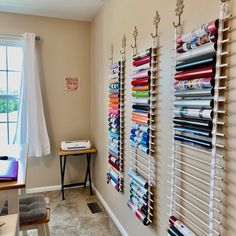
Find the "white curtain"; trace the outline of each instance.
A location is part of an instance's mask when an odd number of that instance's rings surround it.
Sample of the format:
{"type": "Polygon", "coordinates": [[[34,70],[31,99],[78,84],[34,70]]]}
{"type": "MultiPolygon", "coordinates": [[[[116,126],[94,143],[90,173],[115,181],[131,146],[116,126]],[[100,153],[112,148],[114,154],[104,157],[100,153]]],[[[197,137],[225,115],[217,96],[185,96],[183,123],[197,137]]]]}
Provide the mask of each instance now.
{"type": "Polygon", "coordinates": [[[24,144],[28,144],[28,151],[29,157],[38,157],[50,154],[50,144],[45,120],[41,94],[39,72],[38,70],[37,53],[35,42],[35,34],[31,33],[25,33],[23,36],[24,43],[23,50],[23,64],[22,75],[21,90],[18,120],[17,128],[16,132],[15,143],[24,144]]]}

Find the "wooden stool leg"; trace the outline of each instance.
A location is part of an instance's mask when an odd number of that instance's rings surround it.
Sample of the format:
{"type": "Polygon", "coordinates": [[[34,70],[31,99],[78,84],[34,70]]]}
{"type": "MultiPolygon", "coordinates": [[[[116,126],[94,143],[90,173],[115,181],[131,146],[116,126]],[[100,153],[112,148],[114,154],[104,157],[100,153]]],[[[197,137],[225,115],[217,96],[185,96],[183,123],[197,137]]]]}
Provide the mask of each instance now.
{"type": "Polygon", "coordinates": [[[50,236],[50,233],[48,223],[47,223],[43,225],[45,226],[44,227],[46,236],[50,236]]]}
{"type": "Polygon", "coordinates": [[[38,232],[38,236],[46,236],[45,231],[44,224],[40,224],[37,226],[38,232]]]}

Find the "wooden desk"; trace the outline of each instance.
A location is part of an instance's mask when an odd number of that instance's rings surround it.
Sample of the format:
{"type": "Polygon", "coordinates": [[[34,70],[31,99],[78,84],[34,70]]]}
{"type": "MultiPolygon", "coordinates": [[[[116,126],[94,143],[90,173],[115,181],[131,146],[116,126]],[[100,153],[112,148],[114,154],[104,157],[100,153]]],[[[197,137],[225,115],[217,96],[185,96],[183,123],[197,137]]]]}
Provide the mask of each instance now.
{"type": "Polygon", "coordinates": [[[59,148],[57,148],[57,153],[60,158],[60,168],[61,180],[61,184],[62,200],[65,200],[64,193],[64,189],[66,188],[78,186],[84,185],[82,186],[86,187],[87,179],[89,176],[90,194],[92,195],[91,175],[90,172],[90,164],[91,154],[92,154],[96,153],[96,149],[94,148],[83,150],[71,151],[73,150],[67,151],[62,150],[59,148]],[[87,168],[84,182],[68,184],[64,184],[65,169],[66,165],[66,161],[68,156],[78,156],[80,155],[86,155],[87,157],[87,168]]]}
{"type": "Polygon", "coordinates": [[[14,215],[10,215],[2,216],[0,218],[0,222],[4,222],[5,224],[1,227],[0,228],[0,235],[3,236],[14,236],[18,235],[17,232],[18,219],[18,215],[16,214],[12,214],[14,215]]]}
{"type": "MultiPolygon", "coordinates": [[[[11,157],[15,157],[18,162],[18,177],[17,181],[14,181],[0,182],[0,208],[1,208],[6,200],[8,200],[8,214],[19,214],[19,189],[21,189],[25,188],[26,184],[26,180],[27,158],[27,146],[25,145],[8,145],[4,146],[0,146],[0,154],[1,156],[5,155],[11,157]]],[[[19,231],[19,226],[18,224],[17,231],[18,233],[19,231]]]]}

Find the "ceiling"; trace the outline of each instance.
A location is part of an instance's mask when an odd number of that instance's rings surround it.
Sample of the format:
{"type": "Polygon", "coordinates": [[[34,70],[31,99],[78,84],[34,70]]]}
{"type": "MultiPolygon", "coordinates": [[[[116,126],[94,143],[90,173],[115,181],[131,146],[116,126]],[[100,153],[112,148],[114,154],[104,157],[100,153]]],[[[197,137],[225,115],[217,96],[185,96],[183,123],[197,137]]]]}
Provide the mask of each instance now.
{"type": "Polygon", "coordinates": [[[0,0],[0,12],[6,12],[24,14],[53,17],[67,19],[78,20],[91,21],[93,18],[101,8],[106,0],[0,0]]]}

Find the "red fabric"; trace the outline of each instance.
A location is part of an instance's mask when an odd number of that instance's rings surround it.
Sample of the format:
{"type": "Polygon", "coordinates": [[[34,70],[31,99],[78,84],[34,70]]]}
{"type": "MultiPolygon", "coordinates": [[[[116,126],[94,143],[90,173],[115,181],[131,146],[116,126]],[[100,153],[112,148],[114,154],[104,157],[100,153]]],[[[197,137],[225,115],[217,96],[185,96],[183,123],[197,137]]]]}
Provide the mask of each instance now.
{"type": "Polygon", "coordinates": [[[149,78],[147,77],[145,78],[134,80],[130,83],[134,86],[139,85],[148,85],[149,83],[149,78]]]}
{"type": "Polygon", "coordinates": [[[176,73],[175,75],[175,79],[178,80],[188,80],[198,78],[210,77],[214,77],[215,73],[215,67],[213,66],[209,66],[205,67],[192,70],[188,70],[181,72],[176,73]]]}
{"type": "Polygon", "coordinates": [[[149,56],[145,56],[145,57],[138,59],[134,61],[133,62],[133,66],[139,66],[144,64],[152,62],[151,61],[151,57],[149,56]]]}

